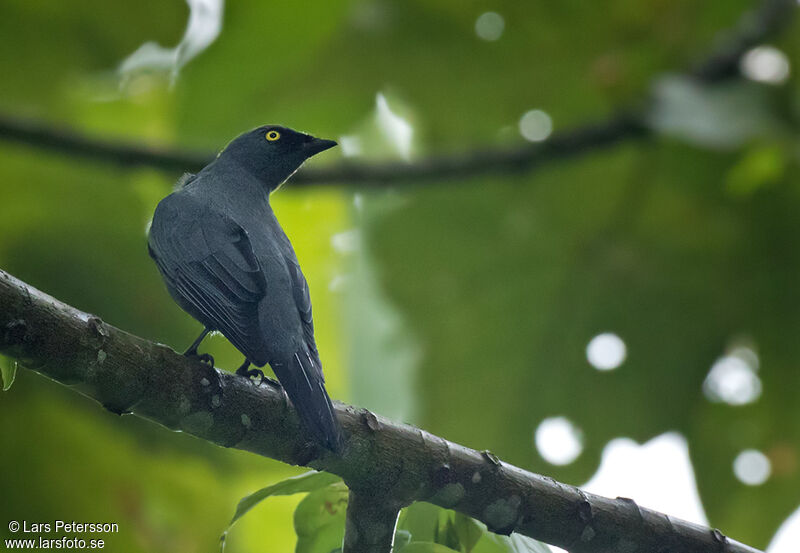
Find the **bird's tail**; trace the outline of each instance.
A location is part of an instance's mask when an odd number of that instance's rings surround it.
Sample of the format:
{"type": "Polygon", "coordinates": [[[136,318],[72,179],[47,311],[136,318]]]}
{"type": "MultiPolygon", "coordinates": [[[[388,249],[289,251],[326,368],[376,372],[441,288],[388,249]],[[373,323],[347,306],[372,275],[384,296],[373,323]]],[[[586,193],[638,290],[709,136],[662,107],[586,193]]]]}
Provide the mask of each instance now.
{"type": "Polygon", "coordinates": [[[324,385],[324,379],[319,361],[304,351],[300,351],[292,356],[287,363],[273,363],[272,368],[293,404],[303,425],[318,443],[328,449],[335,452],[339,451],[341,443],[340,431],[333,406],[324,385]]]}

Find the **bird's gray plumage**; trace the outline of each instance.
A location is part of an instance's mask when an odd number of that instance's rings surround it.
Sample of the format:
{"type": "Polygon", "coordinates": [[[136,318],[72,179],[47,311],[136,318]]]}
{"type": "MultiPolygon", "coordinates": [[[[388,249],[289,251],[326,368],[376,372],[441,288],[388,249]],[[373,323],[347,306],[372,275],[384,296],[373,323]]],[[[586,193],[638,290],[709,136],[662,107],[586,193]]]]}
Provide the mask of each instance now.
{"type": "Polygon", "coordinates": [[[215,160],[196,175],[184,179],[181,187],[160,202],[155,212],[149,236],[149,250],[159,269],[171,295],[181,307],[209,329],[220,331],[253,364],[260,367],[269,363],[297,410],[303,423],[319,442],[330,449],[337,449],[339,432],[333,408],[325,388],[320,359],[315,340],[309,289],[292,246],[269,204],[269,193],[280,185],[307,157],[334,144],[280,127],[261,127],[236,139],[215,160]],[[285,142],[279,146],[265,142],[263,135],[275,128],[285,142]]]}

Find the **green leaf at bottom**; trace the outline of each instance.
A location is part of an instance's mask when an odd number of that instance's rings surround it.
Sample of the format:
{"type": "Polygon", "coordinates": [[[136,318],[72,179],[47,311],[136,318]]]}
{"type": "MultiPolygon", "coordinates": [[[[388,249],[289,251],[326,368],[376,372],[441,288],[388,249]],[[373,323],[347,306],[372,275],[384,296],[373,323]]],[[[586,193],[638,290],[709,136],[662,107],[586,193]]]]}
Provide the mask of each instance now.
{"type": "Polygon", "coordinates": [[[2,387],[3,391],[7,391],[12,385],[15,379],[18,366],[17,362],[14,360],[0,355],[0,378],[2,381],[2,387]]]}
{"type": "Polygon", "coordinates": [[[238,504],[234,515],[220,538],[221,548],[223,550],[228,531],[243,516],[259,503],[269,497],[295,494],[315,491],[340,481],[339,477],[329,473],[313,471],[304,474],[286,479],[261,489],[241,499],[238,504]]]}

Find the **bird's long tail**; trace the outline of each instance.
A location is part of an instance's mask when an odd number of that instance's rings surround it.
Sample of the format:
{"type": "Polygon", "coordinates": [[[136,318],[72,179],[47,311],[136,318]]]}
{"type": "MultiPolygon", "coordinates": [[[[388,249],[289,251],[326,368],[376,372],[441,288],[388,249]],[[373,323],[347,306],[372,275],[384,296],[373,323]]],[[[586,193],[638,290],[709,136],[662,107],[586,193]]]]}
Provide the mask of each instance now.
{"type": "Polygon", "coordinates": [[[319,444],[334,452],[339,451],[341,443],[340,431],[333,406],[324,385],[324,379],[319,362],[305,351],[300,351],[292,356],[287,362],[272,364],[273,370],[294,406],[303,425],[319,444]]]}

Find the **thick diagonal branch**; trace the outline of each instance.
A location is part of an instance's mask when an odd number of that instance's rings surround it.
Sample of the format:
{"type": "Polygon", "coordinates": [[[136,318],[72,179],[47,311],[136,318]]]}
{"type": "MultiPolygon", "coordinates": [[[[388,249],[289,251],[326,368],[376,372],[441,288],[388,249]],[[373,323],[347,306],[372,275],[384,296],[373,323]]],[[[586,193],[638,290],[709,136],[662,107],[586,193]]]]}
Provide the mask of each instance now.
{"type": "MultiPolygon", "coordinates": [[[[648,137],[650,133],[641,109],[627,109],[606,120],[582,125],[573,129],[554,133],[546,142],[503,149],[483,148],[451,155],[436,156],[410,163],[393,162],[381,163],[348,163],[326,168],[301,170],[292,180],[293,186],[342,184],[377,187],[391,183],[466,178],[488,174],[504,174],[534,170],[546,163],[595,151],[628,140],[648,137]]],[[[55,127],[48,123],[22,119],[0,114],[0,138],[67,155],[128,166],[146,166],[176,172],[197,171],[214,158],[213,152],[195,152],[89,137],[74,131],[55,127]]],[[[745,14],[733,28],[720,34],[714,48],[704,57],[699,60],[685,73],[700,82],[713,83],[738,74],[740,60],[747,50],[781,31],[788,25],[797,8],[797,0],[762,0],[754,11],[745,14]]]]}
{"type": "MultiPolygon", "coordinates": [[[[22,365],[67,385],[118,413],[129,412],[226,447],[233,447],[296,465],[305,465],[340,475],[357,496],[354,508],[364,511],[362,498],[379,498],[391,511],[414,501],[426,501],[461,512],[484,522],[493,531],[505,534],[516,532],[562,547],[574,553],[625,551],[645,552],[658,551],[752,553],[756,550],[728,539],[719,532],[642,508],[629,499],[607,499],[503,463],[490,453],[469,449],[410,426],[390,422],[363,409],[337,403],[336,410],[344,432],[344,450],[340,456],[318,449],[303,438],[296,415],[283,394],[269,386],[257,386],[243,378],[196,363],[166,347],[134,336],[59,301],[0,271],[0,352],[18,359],[22,365]]],[[[388,522],[390,512],[374,518],[388,522]]]]}

